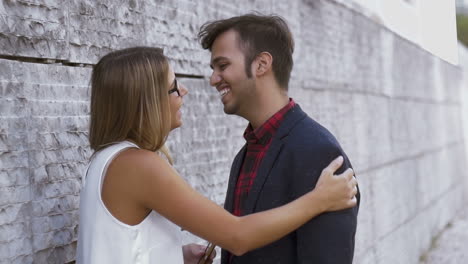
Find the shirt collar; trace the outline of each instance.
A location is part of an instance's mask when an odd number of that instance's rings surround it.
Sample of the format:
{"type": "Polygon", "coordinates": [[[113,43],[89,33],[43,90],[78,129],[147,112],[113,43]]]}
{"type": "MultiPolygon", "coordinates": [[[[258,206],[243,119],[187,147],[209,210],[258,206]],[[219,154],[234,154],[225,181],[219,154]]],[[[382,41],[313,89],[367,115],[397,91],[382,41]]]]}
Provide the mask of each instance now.
{"type": "Polygon", "coordinates": [[[266,145],[270,140],[279,127],[284,118],[285,114],[296,105],[293,99],[289,97],[289,103],[277,112],[272,116],[264,123],[259,127],[254,130],[249,122],[248,125],[244,133],[244,137],[247,143],[254,144],[266,145]]]}

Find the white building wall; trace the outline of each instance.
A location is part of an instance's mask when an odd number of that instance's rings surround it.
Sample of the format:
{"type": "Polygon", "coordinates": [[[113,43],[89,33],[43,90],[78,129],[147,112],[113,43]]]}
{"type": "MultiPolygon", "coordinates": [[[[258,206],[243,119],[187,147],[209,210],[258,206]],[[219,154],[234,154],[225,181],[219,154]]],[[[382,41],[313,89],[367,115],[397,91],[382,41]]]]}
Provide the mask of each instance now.
{"type": "MultiPolygon", "coordinates": [[[[463,81],[464,85],[462,87],[460,91],[460,98],[462,98],[462,117],[463,119],[465,143],[466,159],[465,163],[468,164],[468,48],[461,43],[459,43],[459,51],[460,65],[462,69],[463,73],[463,81]]],[[[465,194],[466,199],[468,202],[468,191],[465,194]]],[[[468,190],[468,185],[468,181],[466,181],[466,190],[468,190]]]]}
{"type": "Polygon", "coordinates": [[[358,10],[364,10],[362,13],[366,14],[396,33],[425,49],[435,55],[453,64],[458,64],[457,43],[455,13],[455,0],[354,0],[336,0],[339,2],[352,7],[358,10]]]}

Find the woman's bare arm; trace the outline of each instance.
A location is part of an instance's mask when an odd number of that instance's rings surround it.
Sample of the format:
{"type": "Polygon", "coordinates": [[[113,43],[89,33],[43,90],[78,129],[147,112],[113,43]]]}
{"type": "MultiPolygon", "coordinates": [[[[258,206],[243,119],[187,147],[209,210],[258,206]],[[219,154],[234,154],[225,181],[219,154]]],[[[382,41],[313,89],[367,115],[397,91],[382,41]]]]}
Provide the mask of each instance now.
{"type": "Polygon", "coordinates": [[[241,217],[234,216],[193,189],[164,159],[152,152],[144,150],[130,149],[123,152],[113,161],[111,174],[123,174],[112,179],[119,179],[126,196],[137,204],[156,211],[182,228],[191,232],[228,250],[234,254],[239,255],[277,240],[296,229],[315,216],[329,210],[337,210],[351,207],[356,204],[355,193],[355,181],[351,169],[339,176],[333,176],[334,172],[341,166],[342,160],[335,160],[330,166],[325,169],[314,190],[292,202],[277,208],[241,217]]]}

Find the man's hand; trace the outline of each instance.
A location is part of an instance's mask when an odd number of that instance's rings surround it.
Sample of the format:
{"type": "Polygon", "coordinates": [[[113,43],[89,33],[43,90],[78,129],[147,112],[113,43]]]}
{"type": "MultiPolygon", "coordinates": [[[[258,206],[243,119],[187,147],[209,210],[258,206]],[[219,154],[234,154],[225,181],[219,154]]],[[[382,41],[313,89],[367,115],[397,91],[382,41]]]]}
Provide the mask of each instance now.
{"type": "MultiPolygon", "coordinates": [[[[197,264],[200,258],[205,254],[205,250],[206,246],[196,244],[192,243],[192,244],[185,245],[181,248],[183,249],[184,264],[197,264]]],[[[211,264],[216,255],[216,251],[214,250],[210,257],[210,261],[206,262],[211,264]]]]}

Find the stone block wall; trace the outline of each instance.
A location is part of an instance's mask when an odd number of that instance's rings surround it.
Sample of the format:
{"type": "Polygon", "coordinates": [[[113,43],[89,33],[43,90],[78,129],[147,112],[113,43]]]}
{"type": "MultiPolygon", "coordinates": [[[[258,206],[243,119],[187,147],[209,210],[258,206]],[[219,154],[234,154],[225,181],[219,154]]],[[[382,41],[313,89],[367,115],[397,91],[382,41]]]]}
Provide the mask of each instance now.
{"type": "MultiPolygon", "coordinates": [[[[468,124],[468,84],[467,86],[468,80],[468,48],[463,44],[460,41],[458,46],[459,52],[459,64],[462,69],[463,73],[463,83],[462,87],[460,91],[460,96],[462,99],[462,121],[464,134],[465,150],[466,163],[468,164],[468,124]]],[[[468,200],[468,192],[465,192],[465,201],[468,200]]],[[[466,187],[465,187],[468,191],[468,180],[465,181],[466,187]]]]}
{"type": "MultiPolygon", "coordinates": [[[[64,263],[73,261],[75,256],[81,176],[91,153],[87,143],[87,130],[89,110],[89,79],[92,65],[104,54],[112,50],[137,45],[147,45],[163,47],[180,79],[189,90],[183,109],[184,126],[170,136],[168,144],[175,159],[175,167],[192,186],[217,203],[222,204],[232,159],[243,143],[242,133],[247,123],[239,117],[225,115],[217,93],[209,85],[209,53],[201,49],[196,39],[198,27],[208,20],[232,16],[254,10],[266,13],[277,13],[288,20],[296,40],[295,63],[289,93],[309,114],[333,132],[351,158],[360,183],[362,197],[354,263],[417,263],[419,257],[430,245],[432,237],[446,225],[466,200],[466,159],[461,90],[467,88],[462,69],[443,61],[394,34],[361,14],[333,0],[255,1],[145,1],[9,0],[0,2],[0,263],[64,263]]],[[[186,242],[199,240],[186,233],[186,242]]]]}
{"type": "Polygon", "coordinates": [[[86,165],[86,159],[91,153],[86,145],[89,96],[87,85],[90,69],[81,67],[71,67],[60,65],[23,62],[0,59],[1,124],[0,134],[0,263],[50,263],[51,258],[57,263],[73,259],[75,245],[70,242],[76,239],[76,232],[78,215],[79,193],[81,186],[80,176],[86,165]]]}

